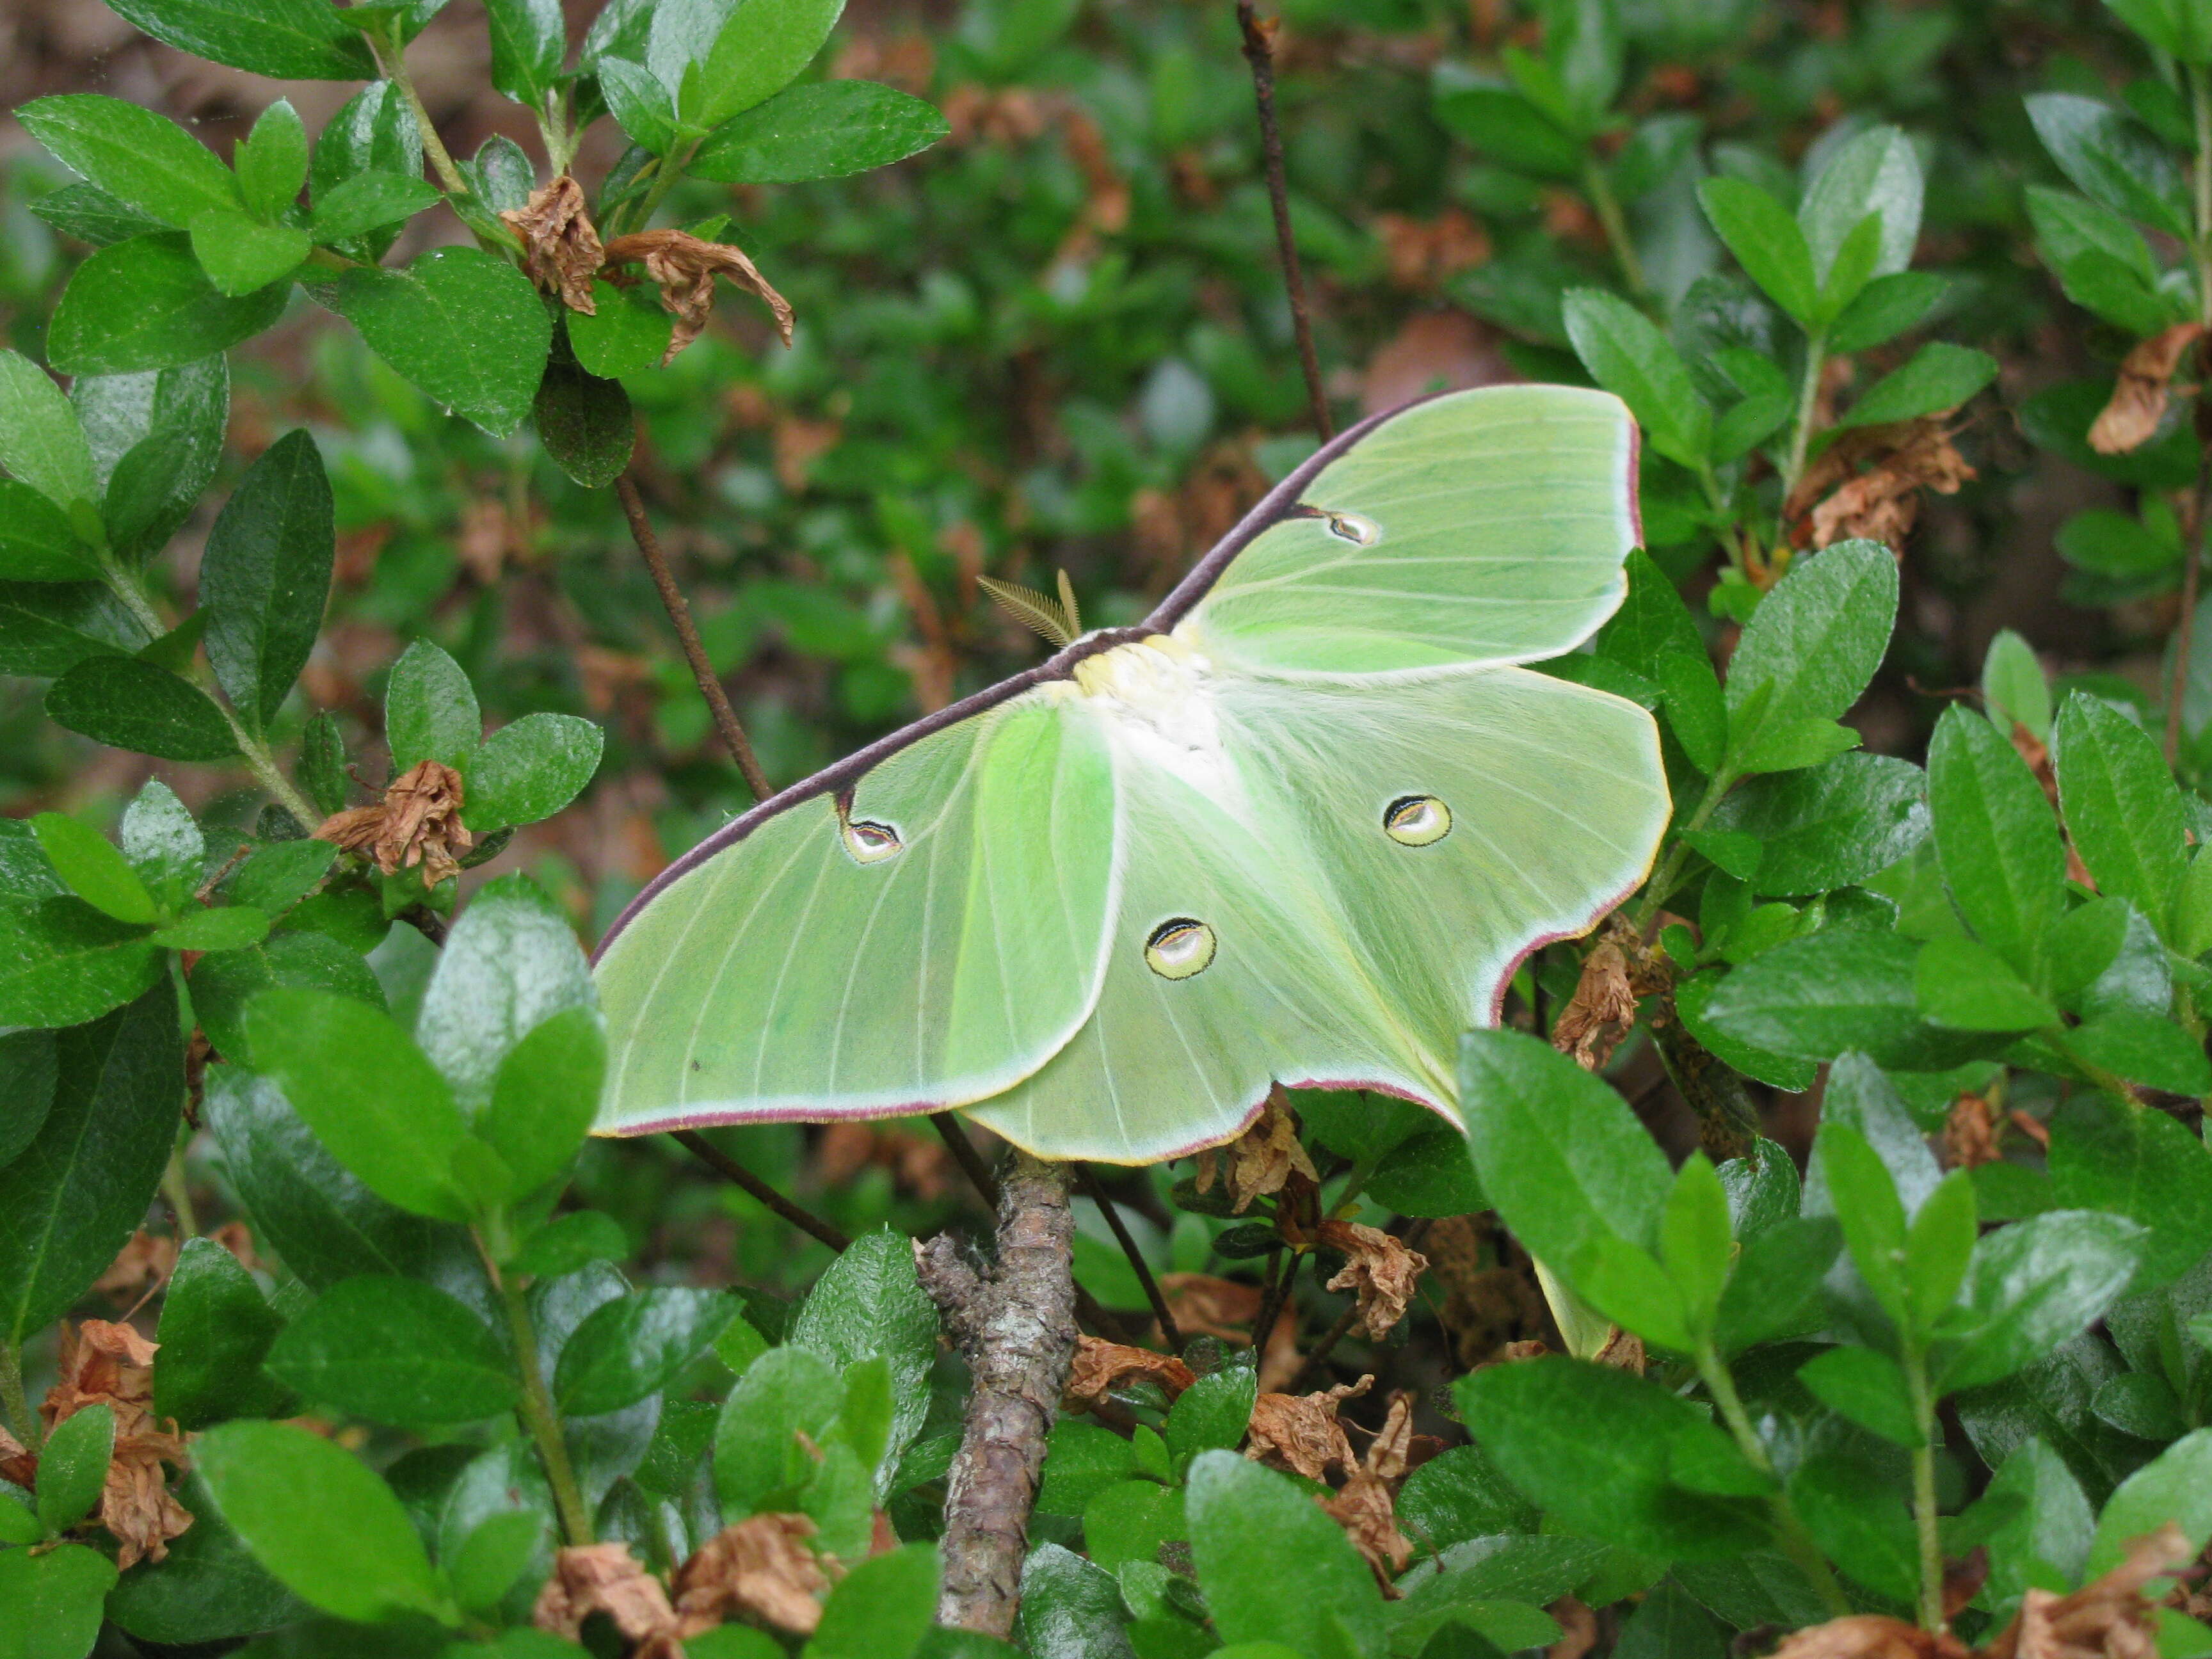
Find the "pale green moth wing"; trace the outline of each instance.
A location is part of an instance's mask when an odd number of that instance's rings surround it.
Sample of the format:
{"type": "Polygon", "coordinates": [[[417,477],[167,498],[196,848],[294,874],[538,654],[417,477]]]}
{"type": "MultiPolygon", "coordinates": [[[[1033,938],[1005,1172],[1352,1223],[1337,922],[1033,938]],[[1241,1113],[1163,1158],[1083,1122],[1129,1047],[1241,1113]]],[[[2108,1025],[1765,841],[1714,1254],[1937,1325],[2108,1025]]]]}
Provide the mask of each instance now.
{"type": "Polygon", "coordinates": [[[873,765],[746,828],[744,836],[677,875],[605,945],[594,971],[610,1032],[611,1074],[598,1127],[609,1133],[741,1121],[877,1115],[931,1109],[989,1096],[1038,1067],[1082,1024],[1095,1000],[1114,877],[1115,793],[1103,731],[1066,701],[1032,692],[896,750],[873,765]]]}
{"type": "Polygon", "coordinates": [[[1590,927],[1647,869],[1668,811],[1653,724],[1634,704],[1510,666],[1572,649],[1618,606],[1635,527],[1635,430],[1619,401],[1595,392],[1520,386],[1444,395],[1362,423],[1285,478],[1140,626],[1089,633],[1035,668],[896,733],[737,819],[659,878],[610,931],[596,969],[613,1056],[599,1130],[615,1134],[715,1122],[883,1115],[957,1105],[1039,1155],[1144,1161],[1233,1136],[1276,1080],[1370,1085],[1453,1112],[1457,1034],[1490,1021],[1521,954],[1590,927]]]}
{"type": "Polygon", "coordinates": [[[1188,617],[1196,641],[1220,662],[1278,672],[1355,675],[1445,665],[1518,664],[1559,655],[1582,641],[1618,607],[1625,591],[1623,560],[1641,538],[1635,510],[1637,431],[1622,403],[1605,392],[1558,386],[1513,385],[1436,398],[1396,415],[1329,461],[1298,492],[1306,511],[1276,522],[1233,553],[1188,617]]]}
{"type": "Polygon", "coordinates": [[[1500,993],[1521,957],[1541,941],[1579,933],[1643,879],[1668,817],[1668,802],[1653,722],[1633,703],[1519,668],[1462,671],[1408,679],[1322,682],[1211,672],[1202,660],[1135,647],[1177,663],[1212,710],[1218,742],[1212,767],[1136,736],[1115,744],[1124,813],[1124,878],[1104,987],[1090,1022],[1041,1072],[969,1113],[1016,1144],[1051,1155],[1126,1163],[1152,1162],[1235,1135],[1274,1082],[1378,1088],[1457,1116],[1455,1073],[1459,1033],[1495,1021],[1500,993]]]}

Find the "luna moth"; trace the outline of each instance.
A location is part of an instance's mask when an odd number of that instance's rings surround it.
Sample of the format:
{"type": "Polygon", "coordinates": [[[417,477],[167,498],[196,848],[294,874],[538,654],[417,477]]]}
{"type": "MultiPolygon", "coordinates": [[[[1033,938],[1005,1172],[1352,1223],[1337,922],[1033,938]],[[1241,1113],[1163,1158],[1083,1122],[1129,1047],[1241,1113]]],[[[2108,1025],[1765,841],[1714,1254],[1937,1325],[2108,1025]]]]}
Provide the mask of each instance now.
{"type": "Polygon", "coordinates": [[[1540,944],[1584,933],[1647,874],[1670,809],[1654,720],[1634,702],[1521,665],[1571,652],[1618,608],[1638,541],[1636,428],[1617,398],[1589,390],[1525,385],[1438,395],[1351,428],[1282,481],[1140,625],[1087,632],[1037,665],[885,738],[742,815],[665,870],[615,922],[595,968],[611,1046],[599,1133],[622,1134],[735,1122],[883,1116],[957,1108],[1037,1157],[1146,1164],[1229,1140],[1255,1119],[1274,1084],[1368,1088],[1424,1103],[1455,1122],[1459,1034],[1496,1021],[1512,972],[1540,944]]]}

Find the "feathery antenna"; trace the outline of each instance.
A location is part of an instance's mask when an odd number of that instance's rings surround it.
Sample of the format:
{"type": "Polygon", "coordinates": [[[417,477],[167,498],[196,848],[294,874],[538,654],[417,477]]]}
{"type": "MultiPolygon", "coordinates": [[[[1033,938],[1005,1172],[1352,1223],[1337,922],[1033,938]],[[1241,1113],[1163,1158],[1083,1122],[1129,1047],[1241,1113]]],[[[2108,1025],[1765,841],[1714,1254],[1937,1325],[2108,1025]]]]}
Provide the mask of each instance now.
{"type": "Polygon", "coordinates": [[[988,576],[977,577],[980,584],[1008,615],[1056,647],[1071,644],[1082,631],[1073,591],[1064,568],[1057,574],[1058,599],[1029,587],[988,576]]]}

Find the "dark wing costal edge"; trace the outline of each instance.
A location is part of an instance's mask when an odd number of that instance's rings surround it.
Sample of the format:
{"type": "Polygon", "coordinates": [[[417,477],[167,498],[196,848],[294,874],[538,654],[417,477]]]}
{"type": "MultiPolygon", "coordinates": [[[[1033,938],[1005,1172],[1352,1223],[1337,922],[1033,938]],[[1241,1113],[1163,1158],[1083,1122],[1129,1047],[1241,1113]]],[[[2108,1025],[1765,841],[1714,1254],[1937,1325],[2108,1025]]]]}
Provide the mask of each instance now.
{"type": "MultiPolygon", "coordinates": [[[[1297,514],[1302,492],[1321,471],[1379,426],[1413,408],[1454,392],[1431,393],[1363,420],[1338,434],[1267,493],[1185,576],[1142,623],[1090,634],[1035,665],[872,743],[844,759],[787,787],[729,822],[664,869],[619,914],[592,954],[594,963],[633,918],[663,890],[773,817],[818,796],[850,791],[860,779],[893,755],[931,735],[1011,700],[1042,682],[1072,678],[1074,665],[1091,656],[1170,629],[1201,600],[1240,551],[1266,530],[1297,514]]],[[[1632,511],[1635,513],[1634,451],[1630,471],[1632,511]]]]}

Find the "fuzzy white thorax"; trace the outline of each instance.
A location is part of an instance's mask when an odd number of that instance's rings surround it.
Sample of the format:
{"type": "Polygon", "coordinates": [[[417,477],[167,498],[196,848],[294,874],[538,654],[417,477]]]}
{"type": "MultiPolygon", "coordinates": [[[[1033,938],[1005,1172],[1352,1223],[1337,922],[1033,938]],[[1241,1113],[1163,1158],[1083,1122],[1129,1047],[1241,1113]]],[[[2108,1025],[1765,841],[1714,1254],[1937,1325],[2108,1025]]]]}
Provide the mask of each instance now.
{"type": "Polygon", "coordinates": [[[1135,760],[1166,771],[1224,810],[1243,817],[1245,798],[1240,778],[1223,749],[1212,688],[1212,663],[1178,628],[1176,635],[1157,635],[1113,648],[1075,665],[1074,684],[1087,708],[1106,724],[1110,738],[1135,760]]]}

